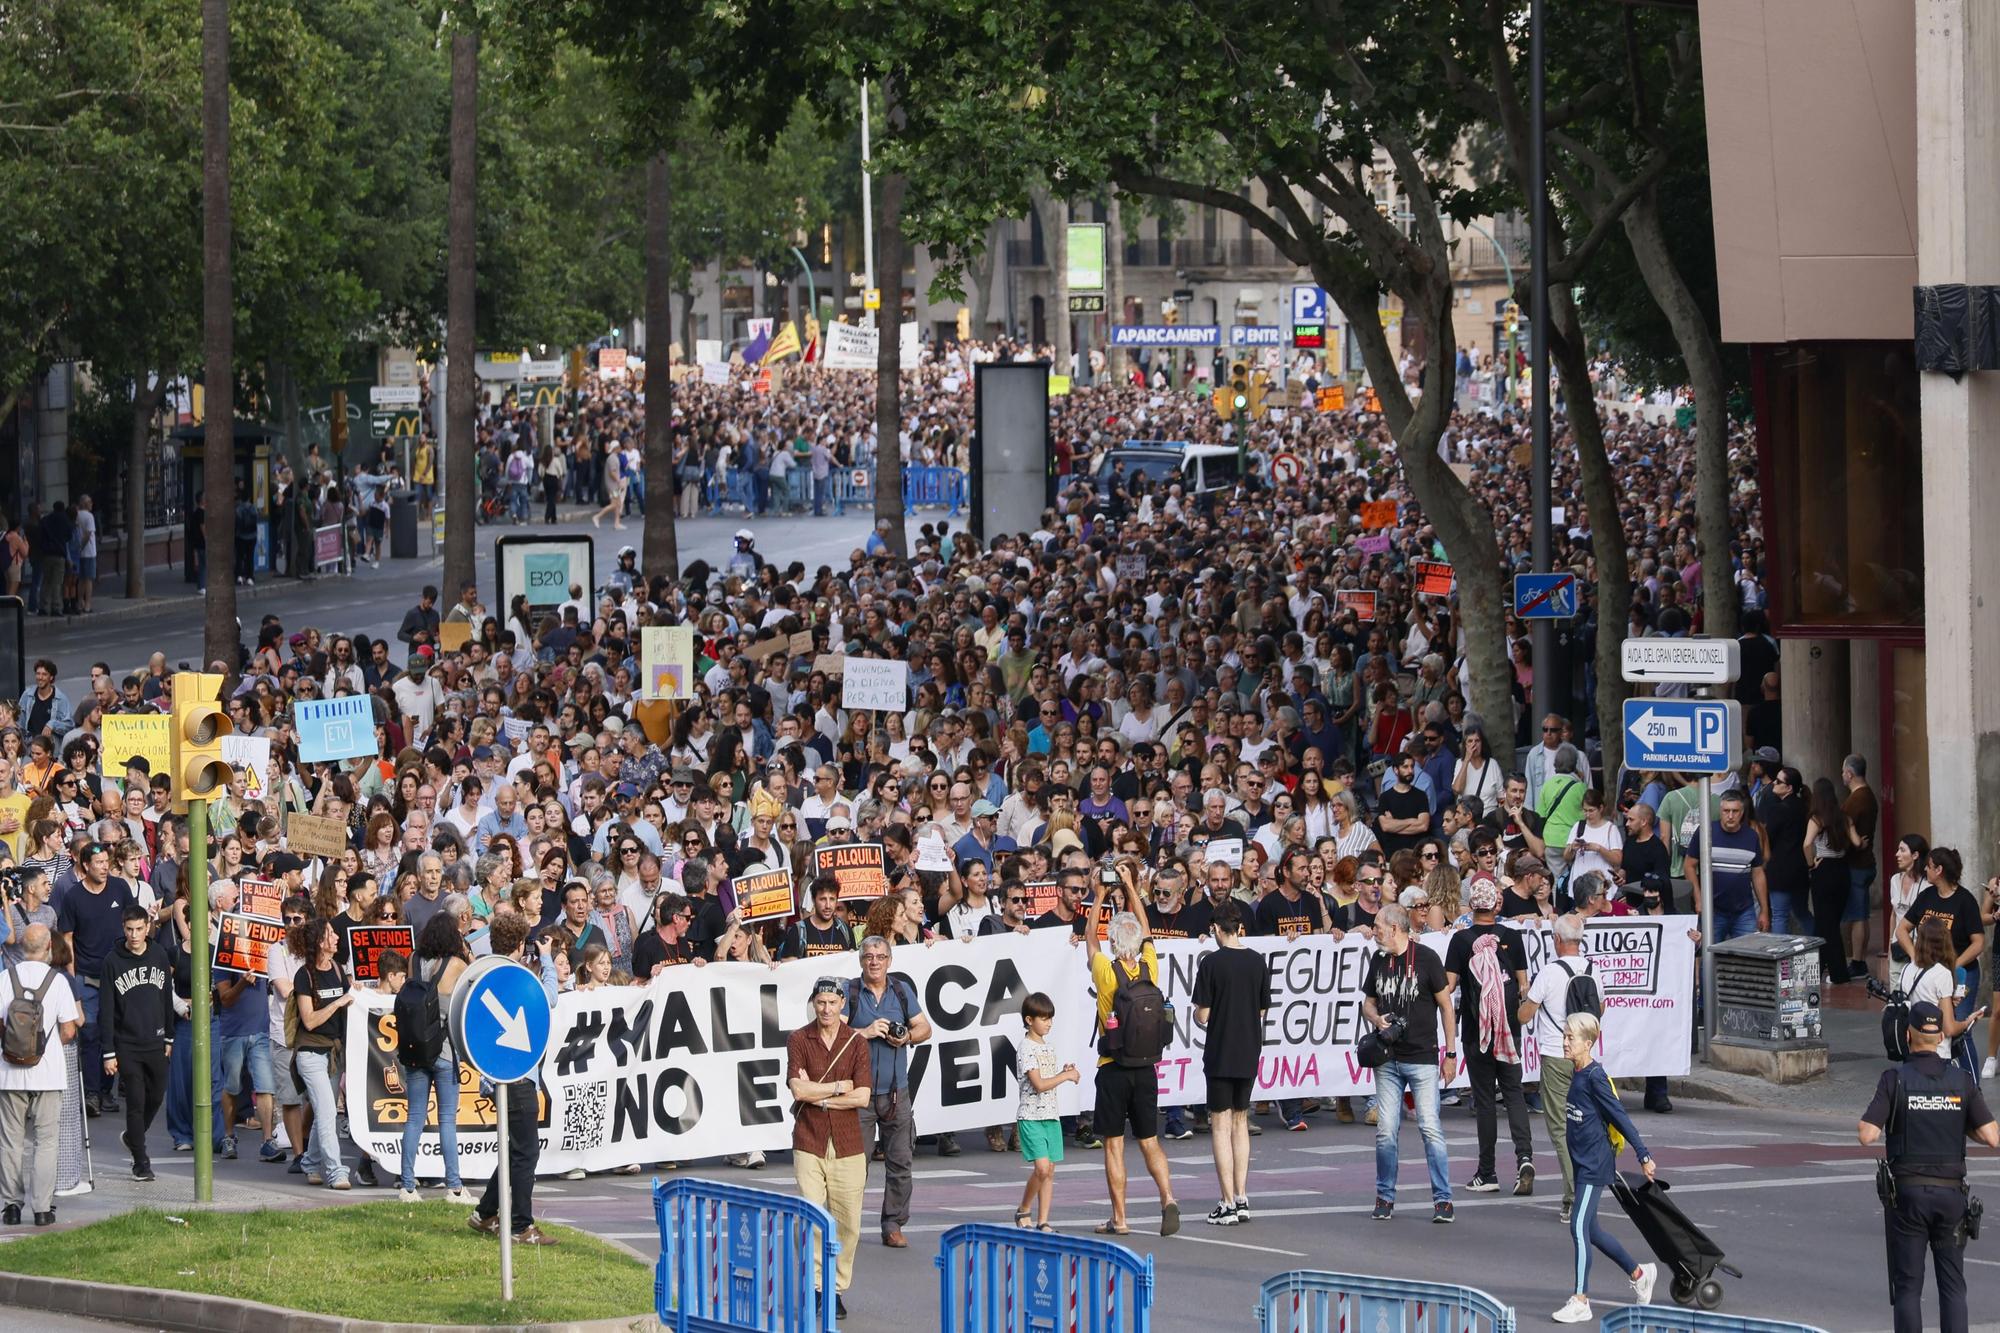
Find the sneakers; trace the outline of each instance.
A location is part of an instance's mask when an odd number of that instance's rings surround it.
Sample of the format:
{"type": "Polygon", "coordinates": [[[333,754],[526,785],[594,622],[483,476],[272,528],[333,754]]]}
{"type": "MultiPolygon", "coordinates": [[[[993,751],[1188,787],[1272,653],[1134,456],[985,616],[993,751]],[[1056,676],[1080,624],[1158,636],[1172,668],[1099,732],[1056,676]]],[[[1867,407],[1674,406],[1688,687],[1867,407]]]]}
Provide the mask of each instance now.
{"type": "Polygon", "coordinates": [[[1371,1216],[1374,1221],[1386,1221],[1391,1219],[1394,1206],[1393,1201],[1378,1197],[1375,1201],[1371,1216]]]}
{"type": "Polygon", "coordinates": [[[985,1137],[990,1153],[1003,1153],[1007,1151],[1005,1134],[998,1127],[989,1127],[985,1132],[985,1137]]]}
{"type": "Polygon", "coordinates": [[[1446,1201],[1434,1202],[1432,1222],[1436,1224],[1451,1224],[1455,1218],[1455,1211],[1453,1203],[1446,1201]]]}
{"type": "Polygon", "coordinates": [[[1102,1143],[1092,1130],[1080,1127],[1077,1132],[1075,1141],[1077,1146],[1084,1149],[1101,1149],[1102,1143]]]}
{"type": "Polygon", "coordinates": [[[227,1160],[233,1160],[238,1158],[238,1147],[236,1137],[227,1135],[223,1140],[218,1156],[227,1160]]]}
{"type": "Polygon", "coordinates": [[[1220,1202],[1206,1215],[1206,1220],[1209,1224],[1219,1226],[1235,1226],[1241,1221],[1234,1202],[1220,1202]]]}
{"type": "Polygon", "coordinates": [[[583,1168],[575,1167],[564,1172],[561,1178],[567,1181],[578,1181],[586,1179],[587,1173],[583,1168]]]}
{"type": "Polygon", "coordinates": [[[305,1174],[303,1166],[303,1154],[292,1156],[287,1169],[287,1174],[305,1174]]]}
{"type": "Polygon", "coordinates": [[[1194,1137],[1194,1131],[1184,1122],[1178,1131],[1164,1133],[1163,1137],[1171,1141],[1185,1141],[1194,1137]]]}
{"type": "Polygon", "coordinates": [[[421,1196],[418,1190],[413,1188],[399,1189],[398,1201],[405,1204],[413,1204],[421,1202],[421,1196]]]}
{"type": "Polygon", "coordinates": [[[1657,1264],[1644,1264],[1639,1267],[1639,1275],[1631,1280],[1635,1302],[1640,1305],[1650,1305],[1658,1273],[1657,1264]]]}
{"type": "Polygon", "coordinates": [[[353,1180],[351,1176],[334,1180],[329,1187],[333,1190],[345,1192],[354,1189],[353,1180]]]}
{"type": "Polygon", "coordinates": [[[1981,1076],[1983,1080],[1990,1080],[2000,1075],[2000,1058],[1988,1057],[1983,1063],[1981,1069],[1981,1076]]]}
{"type": "Polygon", "coordinates": [[[1561,1203],[1559,1210],[1559,1222],[1566,1227],[1571,1221],[1573,1206],[1572,1201],[1566,1200],[1561,1203]]]}
{"type": "Polygon", "coordinates": [[[1444,1107],[1458,1107],[1464,1104],[1464,1098],[1461,1092],[1453,1090],[1445,1093],[1441,1099],[1440,1104],[1444,1107]]]}
{"type": "Polygon", "coordinates": [[[324,1176],[316,1172],[305,1173],[306,1183],[311,1186],[318,1187],[324,1186],[325,1182],[324,1176]]]}
{"type": "Polygon", "coordinates": [[[468,1227],[478,1233],[489,1236],[498,1236],[500,1228],[500,1224],[497,1215],[490,1217],[483,1217],[476,1211],[468,1216],[467,1223],[468,1227]]]}
{"type": "Polygon", "coordinates": [[[193,1149],[193,1145],[191,1141],[176,1141],[174,1144],[174,1153],[192,1153],[193,1149]]]}
{"type": "Polygon", "coordinates": [[[1553,1313],[1551,1317],[1555,1322],[1568,1324],[1592,1322],[1592,1309],[1587,1298],[1573,1295],[1565,1305],[1553,1313]]]}
{"type": "Polygon", "coordinates": [[[1471,1178],[1464,1187],[1468,1192],[1477,1193],[1484,1193],[1497,1192],[1499,1187],[1497,1179],[1492,1175],[1482,1171],[1471,1178]]]}
{"type": "Polygon", "coordinates": [[[444,1201],[455,1206],[476,1206],[476,1200],[464,1187],[460,1186],[447,1191],[444,1197],[444,1201]]]}
{"type": "Polygon", "coordinates": [[[1523,1160],[1519,1165],[1516,1185],[1513,1192],[1516,1197],[1527,1197],[1533,1194],[1536,1172],[1532,1162],[1523,1160]]]}
{"type": "Polygon", "coordinates": [[[149,1164],[140,1163],[134,1165],[132,1169],[132,1179],[136,1182],[144,1183],[153,1182],[156,1178],[155,1174],[149,1164]]]}
{"type": "Polygon", "coordinates": [[[1305,1132],[1308,1128],[1308,1124],[1302,1115],[1285,1126],[1291,1132],[1305,1132]]]}
{"type": "Polygon", "coordinates": [[[260,1146],[258,1157],[260,1161],[268,1163],[277,1163],[286,1161],[286,1153],[275,1141],[267,1139],[260,1146]]]}
{"type": "Polygon", "coordinates": [[[379,1179],[374,1169],[372,1160],[364,1155],[352,1173],[352,1178],[362,1186],[368,1188],[380,1188],[379,1179]]]}
{"type": "Polygon", "coordinates": [[[1247,1196],[1240,1196],[1233,1202],[1239,1223],[1248,1223],[1251,1219],[1251,1210],[1250,1201],[1247,1196]]]}
{"type": "Polygon", "coordinates": [[[962,1151],[955,1134],[939,1134],[937,1144],[938,1156],[943,1157],[958,1157],[962,1151]]]}
{"type": "Polygon", "coordinates": [[[519,1232],[513,1233],[514,1244],[543,1247],[552,1247],[560,1243],[557,1239],[542,1232],[533,1223],[519,1232]]]}

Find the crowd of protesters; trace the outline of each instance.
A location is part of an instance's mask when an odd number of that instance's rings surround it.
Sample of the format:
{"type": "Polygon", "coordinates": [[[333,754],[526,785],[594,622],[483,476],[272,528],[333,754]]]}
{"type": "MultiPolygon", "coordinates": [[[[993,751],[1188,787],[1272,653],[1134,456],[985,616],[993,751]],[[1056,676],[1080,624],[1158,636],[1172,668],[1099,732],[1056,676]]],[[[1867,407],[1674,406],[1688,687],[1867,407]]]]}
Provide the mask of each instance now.
{"type": "MultiPolygon", "coordinates": [[[[1107,1149],[1112,1234],[1126,1229],[1123,1136],[1137,1138],[1170,1231],[1180,1220],[1158,1141],[1212,1132],[1221,1197],[1210,1223],[1247,1222],[1249,1137],[1325,1115],[1376,1126],[1378,1219],[1394,1214],[1397,1130],[1407,1105],[1425,1141],[1435,1222],[1454,1218],[1438,1116],[1462,1061],[1481,1138],[1473,1192],[1499,1189],[1498,1116],[1506,1112],[1517,1195],[1534,1191],[1536,1109],[1581,1215],[1604,1180],[1571,1170],[1578,1096],[1592,1097],[1591,1134],[1610,1112],[1582,1068],[1566,967],[1529,978],[1513,930],[1549,925],[1560,961],[1576,958],[1589,917],[1691,910],[1700,891],[1692,853],[1713,840],[1717,934],[1832,912],[1839,978],[1867,966],[1874,814],[1863,760],[1810,786],[1769,747],[1721,784],[1711,812],[1674,777],[1599,771],[1587,726],[1534,714],[1525,631],[1512,623],[1516,708],[1500,718],[1469,710],[1456,599],[1415,594],[1406,565],[1433,552],[1434,535],[1394,481],[1394,444],[1374,417],[1303,410],[1248,426],[1140,374],[1057,400],[1053,428],[1062,471],[1085,476],[1125,438],[1244,443],[1252,464],[1234,489],[1197,495],[1132,478],[1112,518],[1068,490],[1035,531],[980,540],[927,525],[903,560],[874,537],[838,568],[772,561],[746,528],[726,566],[646,571],[628,551],[607,583],[556,608],[486,607],[477,586],[422,593],[394,643],[267,616],[239,661],[218,663],[236,729],[272,740],[271,768],[254,800],[239,779],[211,811],[211,907],[227,910],[247,876],[279,884],[290,937],[267,973],[217,987],[215,1145],[226,1160],[253,1126],[258,1159],[337,1189],[377,1182],[370,1162],[339,1136],[340,1076],[326,1028],[353,989],[348,932],[374,922],[415,926],[417,983],[449,988],[467,958],[518,951],[555,991],[651,981],[675,965],[860,951],[861,983],[814,999],[821,1038],[795,1040],[793,1084],[800,1136],[821,1195],[858,1209],[847,1112],[886,1171],[881,1236],[902,1246],[919,1142],[951,1157],[961,1144],[911,1122],[905,1049],[925,1040],[925,1015],[886,973],[891,945],[1048,928],[1100,939],[1097,1016],[1023,1010],[1033,1038],[1058,1025],[1126,1026],[1142,1050],[1153,939],[1216,937],[1224,958],[1196,993],[1197,1018],[1218,1030],[1207,1108],[1166,1108],[1109,1043],[1080,1117],[1057,1121],[1047,1097],[1078,1073],[1024,1041],[1022,1124],[987,1130],[987,1146],[1037,1164],[1016,1221],[1049,1225],[1050,1165],[1069,1146],[1107,1149]],[[1373,1102],[1250,1101],[1258,1004],[1228,946],[1252,935],[1371,938],[1367,1015],[1388,1046],[1373,1102]],[[299,762],[292,703],[352,693],[375,700],[377,756],[332,765],[299,762]],[[696,627],[695,698],[661,705],[639,697],[638,631],[661,623],[696,627]],[[881,842],[891,892],[857,905],[812,876],[810,849],[824,841],[881,842]],[[845,709],[824,653],[906,661],[908,706],[879,712],[845,709]],[[801,901],[793,922],[744,925],[731,881],[766,868],[791,868],[801,901]],[[350,832],[342,856],[301,858],[279,837],[281,809],[331,816],[350,832]],[[1360,504],[1398,500],[1385,550],[1363,552],[1360,504]],[[833,998],[868,1046],[864,1089],[830,1019],[833,998]],[[1283,493],[1256,482],[1280,450],[1306,463],[1283,493]],[[1035,916],[1024,885],[1054,879],[1056,904],[1035,916]],[[759,640],[806,632],[811,649],[750,652],[759,640]],[[918,869],[919,844],[942,840],[952,868],[918,869]],[[1523,1086],[1523,1040],[1538,1042],[1542,1082],[1523,1086]],[[470,641],[446,650],[439,621],[466,621],[470,641]],[[1375,591],[1372,621],[1337,595],[1375,591]],[[1456,930],[1443,957],[1417,936],[1456,930]]],[[[164,775],[100,745],[103,714],[168,708],[173,679],[160,656],[145,664],[93,664],[90,698],[72,702],[45,661],[20,701],[0,701],[0,840],[11,852],[5,916],[9,957],[40,940],[79,991],[72,1094],[60,1129],[123,1110],[135,1176],[151,1179],[144,1132],[162,1108],[177,1151],[193,1147],[187,836],[164,775]]],[[[809,479],[873,457],[871,379],[807,368],[771,395],[677,385],[674,497],[768,448],[809,479]]],[[[1634,624],[1603,631],[1685,633],[1701,626],[1690,436],[1672,426],[1610,422],[1609,444],[1626,491],[1634,624]]],[[[511,402],[486,409],[480,439],[507,488],[527,450],[546,499],[594,504],[614,523],[646,500],[636,455],[644,408],[630,388],[595,382],[546,443],[511,402]]],[[[1958,855],[1905,837],[1887,892],[1908,922],[1895,943],[1930,984],[1963,991],[2000,898],[1960,889],[1958,855]]],[[[1494,515],[1505,559],[1527,561],[1527,472],[1510,462],[1525,427],[1506,416],[1456,416],[1444,444],[1494,515]]],[[[972,405],[967,364],[936,356],[911,375],[904,458],[962,461],[972,405]]],[[[1732,556],[1760,690],[1776,656],[1758,621],[1760,549],[1749,538],[1732,556]]],[[[1591,583],[1593,534],[1575,507],[1557,556],[1591,583]]],[[[405,1070],[412,1095],[456,1095],[453,1079],[405,1070]]],[[[542,1240],[517,1188],[514,1232],[542,1240]]],[[[1671,1111],[1662,1079],[1644,1104],[1671,1111]]],[[[489,1200],[473,1225],[499,1229],[489,1200]]]]}

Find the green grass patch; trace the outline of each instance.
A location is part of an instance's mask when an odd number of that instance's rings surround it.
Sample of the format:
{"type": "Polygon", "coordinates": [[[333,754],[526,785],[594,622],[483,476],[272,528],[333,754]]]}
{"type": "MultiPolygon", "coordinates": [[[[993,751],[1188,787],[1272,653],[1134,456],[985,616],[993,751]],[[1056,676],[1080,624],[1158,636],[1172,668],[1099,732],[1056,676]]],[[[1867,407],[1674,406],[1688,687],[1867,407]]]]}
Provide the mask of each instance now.
{"type": "Polygon", "coordinates": [[[160,1210],[144,1209],[62,1233],[47,1234],[0,1245],[0,1269],[24,1274],[228,1296],[304,1311],[366,1320],[469,1325],[574,1321],[644,1315],[653,1309],[652,1271],[623,1252],[571,1228],[548,1226],[562,1243],[554,1247],[514,1246],[515,1301],[500,1300],[498,1241],[470,1231],[464,1207],[433,1201],[249,1212],[191,1211],[179,1223],[160,1210]]]}

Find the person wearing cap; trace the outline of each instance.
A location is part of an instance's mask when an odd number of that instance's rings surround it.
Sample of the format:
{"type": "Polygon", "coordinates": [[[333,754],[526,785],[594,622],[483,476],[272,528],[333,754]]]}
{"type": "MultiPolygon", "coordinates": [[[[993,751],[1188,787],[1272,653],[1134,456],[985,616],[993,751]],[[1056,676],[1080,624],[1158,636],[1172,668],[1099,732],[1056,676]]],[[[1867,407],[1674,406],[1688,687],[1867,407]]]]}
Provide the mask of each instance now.
{"type": "Polygon", "coordinates": [[[971,829],[953,845],[953,856],[957,862],[978,861],[990,872],[996,871],[995,853],[1013,853],[1017,848],[1013,840],[997,833],[999,810],[991,801],[982,798],[973,802],[970,809],[971,829]]]}
{"type": "Polygon", "coordinates": [[[2000,1129],[1974,1078],[1962,1067],[1938,1054],[1946,1030],[1943,1010],[1927,999],[1910,1004],[1907,1060],[1884,1071],[1857,1128],[1862,1146],[1885,1145],[1885,1158],[1878,1171],[1877,1189],[1884,1205],[1890,1299],[1897,1333],[1918,1333],[1926,1327],[1922,1309],[1926,1256],[1934,1263],[1938,1280],[1938,1327],[1946,1333],[1963,1333],[1969,1320],[1963,1264],[1970,1195],[1966,1185],[1965,1143],[1969,1137],[1989,1148],[2000,1148],[2000,1129]]]}
{"type": "Polygon", "coordinates": [[[435,663],[435,650],[429,643],[421,643],[411,648],[405,672],[395,678],[390,686],[399,712],[404,721],[410,739],[429,736],[438,712],[443,706],[446,691],[430,670],[435,663]]]}
{"type": "Polygon", "coordinates": [[[1479,1153],[1477,1171],[1466,1187],[1470,1193],[1496,1192],[1499,1187],[1495,1158],[1498,1104],[1504,1101],[1517,1167],[1514,1195],[1530,1196],[1534,1185],[1533,1142],[1522,1084],[1522,1052],[1517,1011],[1528,986],[1526,954],[1518,932],[1497,922],[1502,890],[1491,874],[1474,875],[1467,894],[1473,924],[1452,934],[1445,955],[1446,976],[1457,997],[1461,1047],[1473,1096],[1479,1153]]]}

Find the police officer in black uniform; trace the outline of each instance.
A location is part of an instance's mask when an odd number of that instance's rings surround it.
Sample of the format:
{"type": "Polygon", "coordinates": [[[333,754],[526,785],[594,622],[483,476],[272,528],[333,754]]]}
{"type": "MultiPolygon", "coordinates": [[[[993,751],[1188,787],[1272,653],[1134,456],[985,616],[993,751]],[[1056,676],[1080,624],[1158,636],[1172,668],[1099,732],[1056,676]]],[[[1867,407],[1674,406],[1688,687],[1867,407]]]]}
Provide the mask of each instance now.
{"type": "Polygon", "coordinates": [[[1990,1147],[2000,1147],[2000,1128],[1970,1074],[1937,1054],[1945,1026],[1939,1006],[1921,1001],[1909,1007],[1909,1056],[1903,1065],[1885,1070],[1858,1127],[1859,1142],[1868,1147],[1886,1139],[1886,1156],[1877,1183],[1884,1202],[1890,1291],[1897,1333],[1921,1333],[1925,1256],[1933,1254],[1939,1289],[1939,1325],[1943,1333],[1965,1333],[1968,1317],[1963,1265],[1970,1198],[1966,1182],[1965,1141],[1971,1137],[1990,1147]]]}

